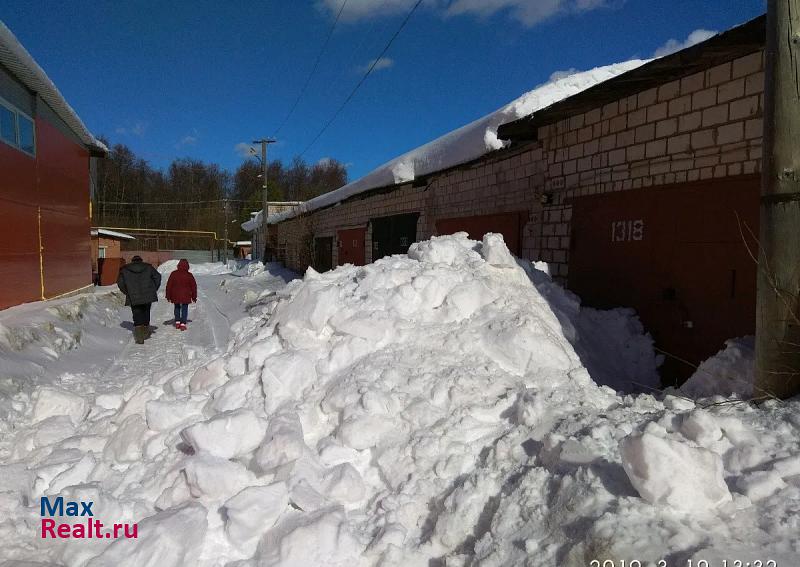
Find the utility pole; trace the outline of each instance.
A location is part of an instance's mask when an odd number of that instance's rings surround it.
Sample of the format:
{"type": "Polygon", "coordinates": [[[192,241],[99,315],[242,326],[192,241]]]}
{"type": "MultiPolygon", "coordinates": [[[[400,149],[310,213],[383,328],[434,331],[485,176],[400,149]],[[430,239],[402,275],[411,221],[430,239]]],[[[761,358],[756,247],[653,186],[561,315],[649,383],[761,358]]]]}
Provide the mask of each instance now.
{"type": "Polygon", "coordinates": [[[252,141],[255,144],[261,144],[262,185],[263,198],[262,213],[263,252],[262,260],[265,264],[267,260],[268,238],[268,226],[267,222],[268,216],[268,194],[267,173],[268,169],[267,156],[267,146],[272,143],[276,143],[276,139],[266,138],[252,141]]]}
{"type": "Polygon", "coordinates": [[[782,399],[800,393],[800,239],[800,113],[800,0],[768,0],[766,71],[765,105],[758,279],[755,395],[774,394],[782,399]]]}
{"type": "Polygon", "coordinates": [[[227,266],[228,259],[228,211],[228,203],[227,199],[223,199],[224,213],[224,250],[225,248],[224,257],[224,261],[227,266]]]}

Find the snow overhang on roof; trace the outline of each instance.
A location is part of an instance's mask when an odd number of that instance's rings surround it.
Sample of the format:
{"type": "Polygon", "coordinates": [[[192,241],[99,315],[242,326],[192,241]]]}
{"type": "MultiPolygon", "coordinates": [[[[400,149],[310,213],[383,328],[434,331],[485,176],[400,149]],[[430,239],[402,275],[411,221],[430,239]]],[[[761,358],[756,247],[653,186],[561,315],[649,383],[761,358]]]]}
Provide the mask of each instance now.
{"type": "Polygon", "coordinates": [[[655,60],[585,90],[577,94],[536,111],[528,115],[501,125],[498,130],[498,135],[502,140],[521,141],[530,141],[538,139],[538,128],[582,113],[626,97],[707,69],[762,49],[766,40],[766,16],[761,16],[695,45],[655,60]]]}
{"type": "Polygon", "coordinates": [[[536,88],[498,110],[390,161],[357,180],[338,189],[310,200],[290,211],[269,216],[269,225],[318,209],[329,207],[356,195],[377,189],[388,188],[418,181],[426,176],[471,162],[509,145],[496,135],[500,125],[529,114],[645,64],[646,60],[631,60],[557,78],[536,88]]]}
{"type": "Polygon", "coordinates": [[[105,236],[112,238],[116,238],[122,240],[135,240],[135,237],[124,233],[106,229],[96,229],[92,228],[91,231],[91,236],[96,236],[100,235],[105,236]]]}
{"type": "Polygon", "coordinates": [[[262,212],[258,210],[251,219],[241,224],[242,229],[248,232],[253,232],[261,226],[261,220],[262,212]]]}
{"type": "Polygon", "coordinates": [[[558,78],[538,87],[498,110],[390,161],[357,180],[338,189],[310,200],[290,211],[269,216],[268,223],[275,224],[318,209],[330,207],[359,194],[378,189],[389,189],[420,180],[429,175],[472,162],[517,140],[522,141],[536,139],[530,122],[546,117],[549,122],[598,106],[669,80],[673,77],[685,76],[763,47],[765,34],[765,20],[762,16],[694,46],[656,60],[632,60],[558,78]]]}
{"type": "MultiPolygon", "coordinates": [[[[249,220],[241,224],[242,229],[248,232],[253,232],[261,226],[262,220],[262,210],[255,212],[251,212],[252,218],[249,220]]],[[[290,206],[295,208],[299,207],[305,203],[304,201],[272,201],[267,203],[270,206],[283,207],[290,206]]],[[[268,224],[273,224],[280,221],[274,220],[280,218],[286,213],[292,211],[286,211],[281,213],[270,214],[268,224]]]]}
{"type": "Polygon", "coordinates": [[[67,125],[83,143],[93,156],[102,157],[108,153],[108,148],[93,136],[44,71],[4,23],[0,20],[0,63],[5,67],[22,83],[30,90],[39,95],[67,125]]]}

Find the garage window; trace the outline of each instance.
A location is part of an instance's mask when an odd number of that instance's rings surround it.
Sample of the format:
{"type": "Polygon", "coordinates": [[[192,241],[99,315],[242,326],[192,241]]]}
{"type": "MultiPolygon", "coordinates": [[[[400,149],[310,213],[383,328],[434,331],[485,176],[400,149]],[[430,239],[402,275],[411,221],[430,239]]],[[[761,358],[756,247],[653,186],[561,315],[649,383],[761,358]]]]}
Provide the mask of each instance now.
{"type": "Polygon", "coordinates": [[[19,144],[20,149],[30,154],[35,154],[34,129],[33,121],[20,113],[18,116],[19,144]]]}
{"type": "Polygon", "coordinates": [[[23,113],[0,99],[0,140],[22,151],[31,155],[35,155],[35,129],[33,120],[23,113]]]}
{"type": "Polygon", "coordinates": [[[4,105],[0,104],[0,138],[8,144],[16,146],[16,134],[15,113],[4,105]]]}

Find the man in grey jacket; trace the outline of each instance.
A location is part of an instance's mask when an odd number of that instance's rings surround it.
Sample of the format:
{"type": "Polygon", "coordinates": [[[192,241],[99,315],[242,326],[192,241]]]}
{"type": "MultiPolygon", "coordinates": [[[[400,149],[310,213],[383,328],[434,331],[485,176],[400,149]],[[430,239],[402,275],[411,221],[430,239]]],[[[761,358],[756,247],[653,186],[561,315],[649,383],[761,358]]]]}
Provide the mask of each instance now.
{"type": "Polygon", "coordinates": [[[157,294],[161,281],[161,275],[151,264],[144,262],[139,255],[133,257],[131,262],[123,267],[120,271],[117,282],[118,287],[126,296],[126,305],[130,305],[133,317],[135,342],[142,345],[144,340],[150,336],[150,315],[151,303],[158,301],[157,294]]]}

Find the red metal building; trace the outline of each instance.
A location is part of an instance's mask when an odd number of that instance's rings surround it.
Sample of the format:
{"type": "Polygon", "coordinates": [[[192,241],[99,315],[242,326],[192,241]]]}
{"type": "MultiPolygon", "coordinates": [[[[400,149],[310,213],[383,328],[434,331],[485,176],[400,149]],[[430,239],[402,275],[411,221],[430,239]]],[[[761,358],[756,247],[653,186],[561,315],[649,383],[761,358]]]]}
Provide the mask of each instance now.
{"type": "Polygon", "coordinates": [[[104,156],[107,150],[88,130],[41,68],[4,24],[0,21],[0,208],[2,215],[0,226],[0,309],[26,302],[52,298],[84,288],[92,284],[92,259],[90,245],[90,198],[92,158],[104,156]]]}

